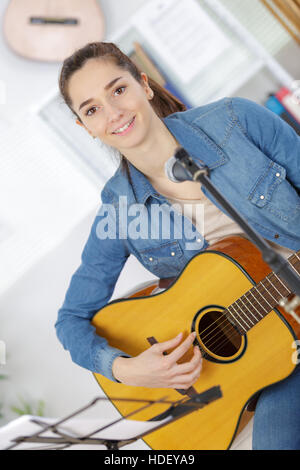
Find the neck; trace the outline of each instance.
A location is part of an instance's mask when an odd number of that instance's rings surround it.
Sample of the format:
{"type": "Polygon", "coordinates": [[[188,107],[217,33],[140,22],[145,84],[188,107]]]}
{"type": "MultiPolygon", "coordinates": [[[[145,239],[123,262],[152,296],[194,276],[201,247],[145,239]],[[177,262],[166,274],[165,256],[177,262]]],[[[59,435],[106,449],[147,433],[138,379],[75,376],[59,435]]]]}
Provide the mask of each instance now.
{"type": "Polygon", "coordinates": [[[179,144],[160,118],[154,119],[151,132],[149,132],[147,138],[140,146],[123,153],[126,158],[140,171],[147,176],[150,181],[166,178],[164,170],[164,166],[167,160],[174,155],[175,151],[179,144]]]}
{"type": "MultiPolygon", "coordinates": [[[[272,272],[248,291],[236,301],[227,308],[228,312],[235,325],[242,334],[249,330],[264,317],[273,310],[273,308],[279,305],[281,299],[286,298],[292,293],[286,282],[280,279],[275,272],[272,272]]],[[[288,258],[288,262],[299,275],[300,273],[300,250],[288,258]]]]}

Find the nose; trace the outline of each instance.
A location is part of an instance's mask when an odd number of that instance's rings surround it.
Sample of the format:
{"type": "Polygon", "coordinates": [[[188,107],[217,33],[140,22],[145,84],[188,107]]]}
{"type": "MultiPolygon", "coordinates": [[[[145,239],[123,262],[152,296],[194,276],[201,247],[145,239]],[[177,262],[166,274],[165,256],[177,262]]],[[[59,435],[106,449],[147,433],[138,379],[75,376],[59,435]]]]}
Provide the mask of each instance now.
{"type": "Polygon", "coordinates": [[[112,103],[111,103],[106,106],[106,108],[107,120],[109,124],[118,122],[122,117],[123,116],[123,112],[120,108],[116,106],[112,103]]]}

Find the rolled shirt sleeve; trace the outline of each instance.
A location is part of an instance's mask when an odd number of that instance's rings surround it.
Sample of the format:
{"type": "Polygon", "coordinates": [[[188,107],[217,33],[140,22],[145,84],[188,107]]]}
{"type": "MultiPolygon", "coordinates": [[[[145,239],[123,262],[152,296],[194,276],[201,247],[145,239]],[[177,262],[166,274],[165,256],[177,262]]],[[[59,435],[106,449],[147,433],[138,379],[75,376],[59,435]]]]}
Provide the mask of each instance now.
{"type": "MultiPolygon", "coordinates": [[[[124,242],[116,237],[112,239],[108,238],[104,239],[99,238],[97,232],[99,225],[103,219],[104,211],[100,209],[95,219],[81,257],[81,264],[72,277],[62,306],[58,312],[58,317],[55,325],[57,336],[65,349],[69,351],[72,359],[75,363],[93,372],[102,374],[111,380],[116,381],[112,374],[112,364],[115,358],[121,356],[127,356],[124,352],[110,346],[105,338],[98,336],[94,326],[90,323],[96,312],[108,303],[113,293],[115,285],[122,269],[129,255],[124,242]]],[[[114,223],[114,215],[112,210],[110,223],[114,223]]]]}

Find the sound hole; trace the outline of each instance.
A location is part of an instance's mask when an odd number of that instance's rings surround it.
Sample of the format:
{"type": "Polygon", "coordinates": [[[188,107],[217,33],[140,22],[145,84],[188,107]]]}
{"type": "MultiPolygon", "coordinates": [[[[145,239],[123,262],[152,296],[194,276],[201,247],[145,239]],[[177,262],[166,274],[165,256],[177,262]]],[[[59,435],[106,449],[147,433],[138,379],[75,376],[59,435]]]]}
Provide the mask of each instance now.
{"type": "Polygon", "coordinates": [[[241,347],[242,337],[233,325],[229,321],[226,316],[225,312],[212,310],[204,314],[200,320],[198,326],[199,335],[202,343],[208,351],[215,355],[227,358],[236,354],[241,347]]]}

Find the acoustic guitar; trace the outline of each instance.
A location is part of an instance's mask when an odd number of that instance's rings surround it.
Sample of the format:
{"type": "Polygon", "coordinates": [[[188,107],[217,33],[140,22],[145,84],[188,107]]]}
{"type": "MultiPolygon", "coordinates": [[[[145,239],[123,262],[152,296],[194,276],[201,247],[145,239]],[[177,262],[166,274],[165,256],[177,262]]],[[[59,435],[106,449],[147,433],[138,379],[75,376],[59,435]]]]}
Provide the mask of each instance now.
{"type": "Polygon", "coordinates": [[[53,61],[62,61],[76,50],[91,42],[103,40],[105,30],[104,17],[98,1],[92,0],[11,0],[5,13],[3,29],[5,39],[14,52],[28,59],[52,62],[53,61]]]}
{"type": "MultiPolygon", "coordinates": [[[[196,255],[190,260],[180,274],[166,290],[155,293],[157,283],[149,286],[129,297],[112,301],[100,310],[92,320],[98,334],[108,339],[109,344],[134,357],[149,347],[149,343],[167,341],[183,331],[186,337],[192,330],[197,332],[195,343],[200,347],[203,358],[203,368],[199,379],[187,393],[191,396],[195,393],[200,393],[214,386],[221,386],[223,397],[207,406],[148,435],[143,441],[154,450],[224,450],[229,448],[236,435],[242,414],[253,397],[261,390],[288,377],[296,366],[295,354],[296,342],[300,335],[300,324],[278,305],[282,298],[293,299],[293,295],[285,284],[262,259],[260,251],[247,239],[237,236],[225,238],[196,255]]],[[[171,389],[135,387],[113,382],[99,374],[93,374],[99,385],[109,398],[139,398],[157,400],[165,396],[174,401],[178,400],[183,392],[171,389]]],[[[111,401],[123,417],[137,409],[137,405],[129,401],[111,401]]],[[[155,416],[154,409],[136,413],[133,418],[139,420],[149,420],[155,416]]],[[[294,270],[300,273],[300,251],[290,256],[289,261],[294,270]]],[[[159,414],[166,410],[160,403],[155,410],[159,414]]],[[[192,358],[192,349],[181,360],[186,361],[192,358]]]]}

